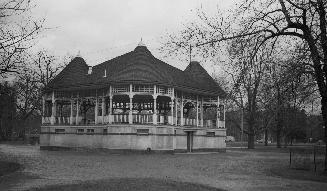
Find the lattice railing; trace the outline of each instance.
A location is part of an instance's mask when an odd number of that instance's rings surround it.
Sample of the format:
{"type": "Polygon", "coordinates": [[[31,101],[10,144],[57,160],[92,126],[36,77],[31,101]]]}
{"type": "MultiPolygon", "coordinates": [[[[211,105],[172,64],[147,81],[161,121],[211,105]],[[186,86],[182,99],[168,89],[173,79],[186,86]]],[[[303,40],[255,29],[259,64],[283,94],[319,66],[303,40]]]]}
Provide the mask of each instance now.
{"type": "Polygon", "coordinates": [[[133,92],[138,92],[153,93],[154,91],[154,87],[149,85],[134,85],[133,88],[133,92]]]}
{"type": "Polygon", "coordinates": [[[112,92],[115,93],[129,92],[129,86],[113,86],[112,88],[112,92]]]}

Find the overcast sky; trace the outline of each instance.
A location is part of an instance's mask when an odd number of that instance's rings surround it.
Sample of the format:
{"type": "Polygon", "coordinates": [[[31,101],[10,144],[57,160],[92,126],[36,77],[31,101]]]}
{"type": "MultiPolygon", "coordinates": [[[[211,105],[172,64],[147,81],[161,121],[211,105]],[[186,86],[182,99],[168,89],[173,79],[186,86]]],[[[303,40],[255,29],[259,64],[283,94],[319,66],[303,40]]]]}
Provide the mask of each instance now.
{"type": "Polygon", "coordinates": [[[94,65],[128,52],[134,49],[142,38],[148,48],[157,58],[161,59],[178,68],[183,69],[188,65],[172,58],[168,59],[164,59],[157,50],[159,47],[159,39],[167,32],[176,32],[182,28],[182,24],[195,18],[195,9],[201,7],[204,9],[212,12],[216,10],[217,6],[221,8],[229,8],[232,4],[230,0],[36,0],[36,6],[33,10],[33,16],[37,18],[46,18],[45,26],[52,28],[46,31],[34,49],[46,49],[55,54],[61,56],[69,54],[77,55],[80,50],[80,55],[84,58],[89,65],[94,65]]]}

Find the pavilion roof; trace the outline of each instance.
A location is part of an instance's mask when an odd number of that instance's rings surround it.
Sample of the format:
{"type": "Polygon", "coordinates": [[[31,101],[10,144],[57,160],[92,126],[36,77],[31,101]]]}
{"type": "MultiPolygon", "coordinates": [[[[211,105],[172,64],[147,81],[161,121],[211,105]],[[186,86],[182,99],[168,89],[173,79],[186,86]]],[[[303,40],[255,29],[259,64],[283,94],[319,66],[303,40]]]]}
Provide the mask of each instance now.
{"type": "Polygon", "coordinates": [[[60,91],[68,91],[84,89],[92,89],[108,87],[111,84],[154,84],[172,87],[176,89],[191,93],[196,93],[202,95],[219,96],[224,97],[225,93],[201,65],[197,62],[191,62],[187,68],[183,71],[172,66],[154,57],[145,45],[139,45],[132,51],[92,67],[92,73],[88,75],[88,66],[82,57],[78,57],[74,58],[48,85],[45,89],[45,91],[59,90],[60,91]]]}

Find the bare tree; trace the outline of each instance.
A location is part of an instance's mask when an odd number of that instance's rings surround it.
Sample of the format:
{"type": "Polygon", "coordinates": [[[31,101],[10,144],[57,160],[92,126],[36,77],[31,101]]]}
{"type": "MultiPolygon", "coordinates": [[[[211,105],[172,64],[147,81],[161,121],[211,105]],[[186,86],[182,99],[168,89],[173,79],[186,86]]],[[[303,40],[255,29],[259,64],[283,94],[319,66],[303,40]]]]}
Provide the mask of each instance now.
{"type": "MultiPolygon", "coordinates": [[[[195,46],[210,46],[211,50],[215,50],[220,42],[236,38],[255,35],[262,39],[262,45],[267,41],[284,36],[290,38],[296,38],[307,44],[310,55],[313,70],[312,74],[317,84],[321,100],[321,109],[325,127],[327,127],[327,25],[326,18],[327,2],[323,0],[303,0],[299,1],[291,0],[245,0],[234,10],[234,14],[227,17],[208,17],[205,13],[201,14],[200,23],[193,23],[187,26],[181,34],[185,37],[183,41],[176,40],[175,35],[170,35],[167,45],[167,48],[172,50],[183,49],[193,42],[189,39],[198,40],[195,46]],[[198,38],[189,38],[194,36],[198,38]]],[[[327,148],[326,146],[325,169],[327,171],[327,148]]],[[[327,128],[325,128],[325,142],[327,142],[327,128]]]]}
{"type": "Polygon", "coordinates": [[[27,16],[27,12],[30,10],[31,6],[30,0],[5,0],[0,3],[0,75],[8,73],[18,72],[20,68],[24,61],[22,57],[22,53],[27,49],[32,46],[32,40],[36,38],[37,34],[41,31],[42,27],[43,20],[38,22],[37,21],[33,21],[27,16]]]}
{"type": "Polygon", "coordinates": [[[16,83],[17,95],[17,100],[18,118],[23,126],[25,121],[25,120],[32,115],[40,115],[42,111],[42,90],[64,67],[68,63],[65,57],[62,61],[54,56],[50,55],[47,51],[43,50],[34,55],[27,55],[25,58],[26,65],[23,70],[21,70],[16,83]]]}

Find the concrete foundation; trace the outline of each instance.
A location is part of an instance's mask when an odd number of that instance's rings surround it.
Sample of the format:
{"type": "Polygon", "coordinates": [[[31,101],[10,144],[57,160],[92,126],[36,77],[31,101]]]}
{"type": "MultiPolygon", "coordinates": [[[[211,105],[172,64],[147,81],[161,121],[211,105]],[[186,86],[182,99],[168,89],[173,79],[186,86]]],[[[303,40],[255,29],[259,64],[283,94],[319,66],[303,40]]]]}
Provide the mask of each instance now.
{"type": "Polygon", "coordinates": [[[170,126],[137,125],[127,125],[112,125],[90,126],[45,126],[41,127],[40,144],[41,149],[82,149],[90,149],[94,150],[98,149],[102,149],[114,151],[131,151],[164,152],[185,152],[208,151],[225,151],[226,147],[225,141],[226,137],[226,129],[215,129],[193,128],[170,126]]]}

